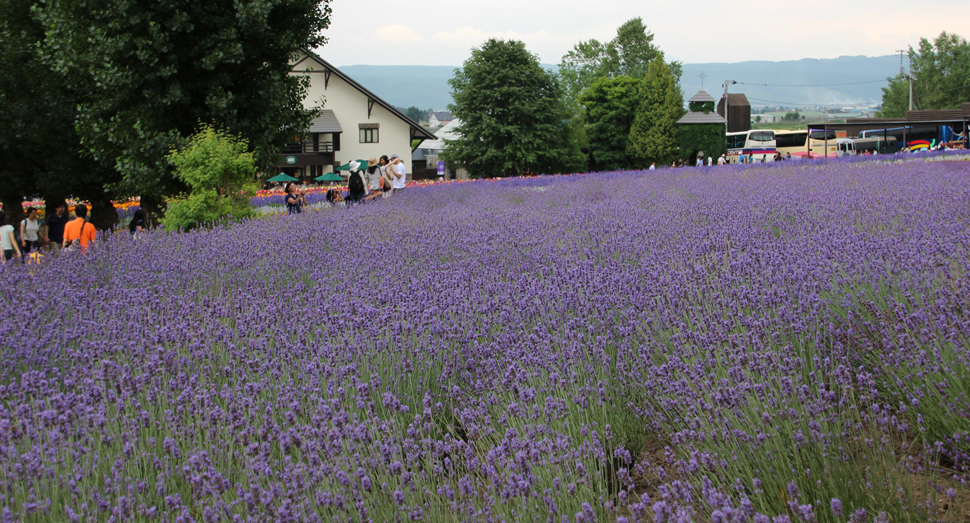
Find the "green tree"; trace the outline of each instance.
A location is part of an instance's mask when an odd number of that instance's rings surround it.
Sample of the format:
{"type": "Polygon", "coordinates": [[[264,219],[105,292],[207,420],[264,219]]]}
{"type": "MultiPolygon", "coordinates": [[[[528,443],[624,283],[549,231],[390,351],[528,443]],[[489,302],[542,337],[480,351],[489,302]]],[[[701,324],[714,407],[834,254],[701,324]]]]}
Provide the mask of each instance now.
{"type": "MultiPolygon", "coordinates": [[[[959,35],[943,31],[933,42],[921,37],[917,50],[909,48],[910,71],[914,78],[913,87],[914,109],[952,109],[961,107],[962,102],[970,100],[970,43],[959,35]]],[[[909,107],[909,80],[907,75],[901,75],[889,79],[889,85],[883,88],[883,107],[879,113],[879,117],[896,118],[905,117],[909,107]]]]}
{"type": "Polygon", "coordinates": [[[303,49],[312,49],[326,42],[321,32],[329,25],[329,0],[240,0],[233,2],[194,2],[190,0],[160,0],[152,2],[130,2],[126,0],[49,0],[39,15],[46,30],[45,57],[81,96],[77,117],[77,128],[84,147],[96,161],[115,167],[121,175],[121,183],[110,186],[120,194],[141,194],[143,205],[150,213],[160,206],[163,197],[185,190],[164,160],[169,148],[182,145],[197,121],[209,121],[246,137],[260,167],[272,165],[280,145],[307,128],[315,112],[303,108],[308,78],[290,74],[290,59],[303,49]]]}
{"type": "MultiPolygon", "coordinates": [[[[561,60],[559,72],[567,97],[578,100],[583,92],[587,90],[597,78],[612,78],[623,76],[642,78],[647,74],[649,64],[659,57],[663,58],[664,54],[653,44],[654,36],[643,23],[640,16],[627,21],[617,29],[617,35],[610,42],[602,43],[594,39],[578,43],[561,60]]],[[[670,65],[678,85],[681,74],[681,66],[678,61],[670,65]]]]}
{"type": "Polygon", "coordinates": [[[253,212],[249,203],[257,188],[255,181],[257,170],[254,155],[250,152],[246,139],[215,128],[210,125],[203,125],[188,141],[184,149],[171,151],[167,158],[173,167],[177,178],[191,188],[191,193],[184,197],[171,200],[162,223],[169,230],[188,230],[204,224],[210,224],[227,219],[238,220],[252,216],[253,212]]]}
{"type": "Polygon", "coordinates": [[[431,110],[422,110],[415,106],[412,106],[405,109],[400,107],[398,109],[408,117],[416,122],[426,121],[431,110]]]}
{"type": "Polygon", "coordinates": [[[643,100],[643,80],[625,76],[614,78],[599,78],[582,94],[580,101],[585,108],[587,125],[586,132],[589,141],[588,148],[593,168],[597,170],[611,170],[630,167],[626,151],[631,128],[638,109],[643,100]]]}
{"type": "Polygon", "coordinates": [[[0,196],[12,224],[22,219],[21,203],[25,197],[41,196],[49,203],[72,196],[91,201],[91,221],[99,228],[109,228],[117,222],[117,214],[103,185],[121,179],[117,172],[78,154],[82,147],[75,129],[76,106],[81,98],[68,87],[66,80],[41,59],[40,50],[45,39],[44,28],[36,15],[47,7],[43,2],[28,0],[0,0],[0,86],[0,196]]]}
{"type": "Polygon", "coordinates": [[[643,97],[632,125],[626,151],[634,167],[645,167],[654,162],[662,165],[671,164],[676,160],[678,135],[676,123],[683,115],[683,97],[670,68],[658,56],[650,65],[642,86],[643,97]]]}
{"type": "Polygon", "coordinates": [[[790,111],[792,112],[787,112],[783,118],[781,119],[784,121],[796,121],[800,120],[801,116],[799,112],[795,111],[790,111]]]}
{"type": "Polygon", "coordinates": [[[465,167],[473,177],[496,177],[524,173],[543,173],[573,171],[578,148],[570,139],[561,99],[560,87],[555,76],[542,68],[536,56],[528,51],[522,42],[493,39],[476,48],[450,81],[454,103],[448,106],[453,116],[462,121],[455,131],[459,138],[449,141],[443,155],[445,160],[465,167]]]}

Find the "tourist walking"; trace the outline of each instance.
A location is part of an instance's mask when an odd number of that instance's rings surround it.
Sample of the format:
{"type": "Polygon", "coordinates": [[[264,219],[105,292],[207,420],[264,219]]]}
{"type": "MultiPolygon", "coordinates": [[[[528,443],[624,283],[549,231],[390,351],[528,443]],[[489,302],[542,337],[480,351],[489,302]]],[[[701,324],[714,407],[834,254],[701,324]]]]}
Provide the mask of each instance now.
{"type": "Polygon", "coordinates": [[[298,214],[302,213],[302,206],[306,204],[305,194],[306,190],[299,191],[294,183],[288,183],[284,188],[284,201],[286,205],[288,214],[298,214]]]}
{"type": "Polygon", "coordinates": [[[64,229],[69,220],[66,215],[67,211],[67,206],[66,202],[62,200],[55,205],[55,212],[48,216],[46,220],[46,233],[49,248],[56,256],[60,252],[63,242],[64,229]]]}
{"type": "MultiPolygon", "coordinates": [[[[14,234],[15,229],[13,225],[5,224],[0,227],[0,250],[2,250],[3,256],[3,262],[11,260],[14,256],[21,257],[21,253],[14,234]]],[[[4,211],[0,211],[0,223],[4,222],[6,218],[4,211]]]]}
{"type": "Polygon", "coordinates": [[[27,216],[20,224],[20,238],[21,256],[25,257],[34,249],[39,249],[42,245],[40,240],[39,232],[41,227],[41,223],[37,218],[37,208],[28,208],[27,212],[27,216]]]}
{"type": "Polygon", "coordinates": [[[88,208],[83,204],[77,204],[75,208],[76,219],[67,223],[64,228],[62,248],[72,250],[77,250],[86,251],[87,247],[95,240],[95,226],[87,222],[87,216],[88,208]]]}

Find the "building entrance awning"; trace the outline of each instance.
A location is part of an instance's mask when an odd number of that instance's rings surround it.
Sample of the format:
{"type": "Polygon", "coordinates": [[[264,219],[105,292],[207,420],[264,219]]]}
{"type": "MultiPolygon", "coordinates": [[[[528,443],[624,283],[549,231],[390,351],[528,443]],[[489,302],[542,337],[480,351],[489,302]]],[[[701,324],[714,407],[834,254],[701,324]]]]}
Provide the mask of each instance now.
{"type": "Polygon", "coordinates": [[[333,111],[325,109],[320,116],[312,120],[309,130],[310,133],[323,133],[330,134],[343,133],[342,128],[333,111]]]}

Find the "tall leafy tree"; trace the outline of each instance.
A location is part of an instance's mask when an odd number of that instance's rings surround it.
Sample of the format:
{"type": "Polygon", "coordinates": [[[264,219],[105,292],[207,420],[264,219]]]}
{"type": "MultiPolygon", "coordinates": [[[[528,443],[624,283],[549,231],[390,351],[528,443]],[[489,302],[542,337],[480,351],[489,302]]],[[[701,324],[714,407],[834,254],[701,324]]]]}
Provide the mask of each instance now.
{"type": "Polygon", "coordinates": [[[627,147],[627,155],[635,167],[647,167],[653,162],[663,165],[672,163],[676,159],[678,135],[676,121],[683,116],[683,97],[671,70],[664,62],[662,58],[658,57],[650,63],[648,72],[643,81],[643,99],[638,109],[631,129],[627,147]]]}
{"type": "Polygon", "coordinates": [[[450,81],[454,103],[448,107],[453,116],[462,122],[455,131],[459,138],[448,142],[444,155],[446,160],[465,166],[471,175],[477,177],[495,177],[513,175],[524,172],[539,173],[574,171],[578,147],[571,143],[562,105],[560,87],[556,77],[541,67],[537,56],[529,52],[522,42],[493,39],[476,48],[450,81]]]}
{"type": "Polygon", "coordinates": [[[158,209],[164,196],[184,191],[185,185],[174,177],[164,158],[172,146],[181,146],[201,120],[246,137],[260,166],[269,166],[281,145],[307,128],[314,112],[302,107],[308,79],[290,75],[290,59],[302,49],[311,49],[326,43],[322,33],[329,24],[329,0],[239,0],[232,2],[198,2],[190,0],[158,0],[150,2],[130,2],[126,0],[49,0],[41,15],[47,35],[44,55],[81,96],[76,125],[84,148],[95,161],[112,165],[121,174],[121,182],[111,187],[121,194],[140,194],[148,211],[158,209]]]}
{"type": "Polygon", "coordinates": [[[49,203],[73,196],[92,202],[91,222],[100,228],[107,228],[117,223],[117,215],[103,184],[119,180],[117,172],[80,155],[80,139],[75,130],[76,107],[80,99],[69,87],[66,79],[42,60],[40,51],[45,38],[44,28],[37,15],[47,8],[45,3],[33,0],[0,0],[0,134],[0,195],[10,221],[14,223],[23,217],[21,203],[25,197],[41,196],[49,203]]]}
{"type": "MultiPolygon", "coordinates": [[[[917,49],[909,48],[910,71],[915,78],[913,85],[914,109],[948,109],[959,108],[962,102],[970,100],[970,43],[960,35],[944,32],[931,42],[925,38],[921,38],[917,49]]],[[[879,116],[893,118],[904,117],[909,107],[909,81],[905,74],[889,79],[889,85],[883,88],[883,106],[879,116]]]]}
{"type": "MultiPolygon", "coordinates": [[[[627,21],[617,29],[617,36],[608,42],[602,43],[595,39],[580,42],[562,58],[559,69],[566,95],[575,100],[598,78],[612,78],[623,76],[642,78],[647,74],[649,64],[659,57],[663,58],[664,54],[654,43],[654,34],[647,29],[640,16],[627,21]]],[[[669,64],[679,85],[681,67],[679,61],[669,64]]]]}
{"type": "Polygon", "coordinates": [[[599,170],[613,170],[630,166],[626,153],[629,134],[637,112],[643,98],[643,80],[627,76],[620,76],[613,78],[598,78],[581,96],[580,101],[585,108],[587,126],[588,148],[593,168],[599,170]]]}

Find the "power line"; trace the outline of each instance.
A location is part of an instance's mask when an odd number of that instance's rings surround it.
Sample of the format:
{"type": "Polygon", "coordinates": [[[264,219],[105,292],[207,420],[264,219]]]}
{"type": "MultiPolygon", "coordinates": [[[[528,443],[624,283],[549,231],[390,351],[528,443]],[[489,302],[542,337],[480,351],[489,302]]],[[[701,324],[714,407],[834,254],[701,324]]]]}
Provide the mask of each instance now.
{"type": "Polygon", "coordinates": [[[845,83],[823,84],[766,84],[756,83],[736,82],[739,84],[746,85],[773,87],[830,87],[837,86],[858,85],[865,84],[886,82],[886,79],[877,80],[845,83]]]}
{"type": "MultiPolygon", "coordinates": [[[[812,103],[800,103],[777,101],[768,100],[751,97],[747,97],[749,100],[779,104],[783,105],[800,106],[823,106],[828,104],[812,103]]],[[[871,103],[869,102],[863,102],[840,102],[840,105],[861,105],[871,103]]]]}

